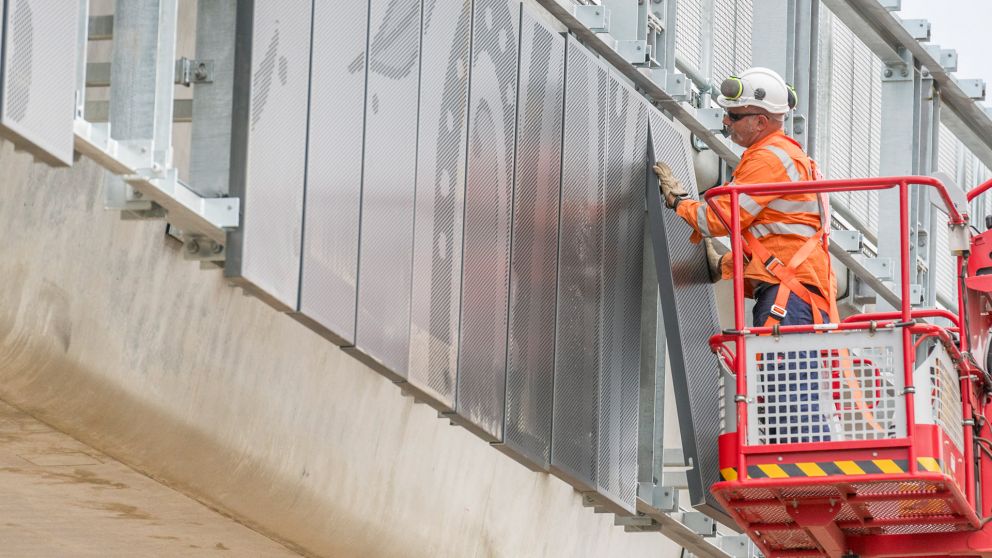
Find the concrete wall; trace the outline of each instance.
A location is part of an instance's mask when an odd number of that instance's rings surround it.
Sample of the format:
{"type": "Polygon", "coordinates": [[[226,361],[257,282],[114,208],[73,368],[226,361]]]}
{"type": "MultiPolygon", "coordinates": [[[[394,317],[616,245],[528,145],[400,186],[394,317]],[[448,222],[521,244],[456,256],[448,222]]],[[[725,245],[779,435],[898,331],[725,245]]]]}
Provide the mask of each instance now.
{"type": "Polygon", "coordinates": [[[613,515],[595,515],[571,488],[554,477],[531,472],[469,433],[438,418],[434,411],[401,395],[399,388],[291,319],[226,285],[219,270],[201,270],[197,263],[183,261],[179,244],[164,236],[165,223],[124,221],[102,208],[102,183],[114,179],[85,159],[71,169],[51,170],[2,140],[0,150],[0,397],[103,451],[227,513],[305,553],[324,556],[598,556],[677,556],[678,549],[658,533],[628,534],[613,525],[613,515]]]}

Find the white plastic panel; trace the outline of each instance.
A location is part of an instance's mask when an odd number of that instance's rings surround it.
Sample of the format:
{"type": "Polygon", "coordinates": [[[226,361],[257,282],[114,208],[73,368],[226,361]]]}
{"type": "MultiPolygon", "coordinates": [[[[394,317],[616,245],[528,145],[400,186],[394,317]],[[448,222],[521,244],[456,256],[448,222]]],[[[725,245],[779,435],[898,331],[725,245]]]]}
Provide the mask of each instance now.
{"type": "Polygon", "coordinates": [[[68,0],[10,0],[6,3],[6,12],[0,6],[0,14],[5,24],[0,36],[3,41],[2,81],[3,87],[0,109],[0,124],[5,135],[48,162],[71,166],[73,158],[74,125],[79,7],[78,3],[68,0]]]}

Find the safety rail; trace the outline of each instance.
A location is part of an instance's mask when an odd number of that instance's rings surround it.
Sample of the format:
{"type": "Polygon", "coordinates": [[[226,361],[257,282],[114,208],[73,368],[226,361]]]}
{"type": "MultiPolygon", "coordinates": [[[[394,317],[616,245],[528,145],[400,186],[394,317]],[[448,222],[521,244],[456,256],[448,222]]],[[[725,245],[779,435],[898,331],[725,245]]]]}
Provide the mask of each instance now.
{"type": "MultiPolygon", "coordinates": [[[[910,176],[866,179],[723,186],[709,190],[704,198],[730,233],[733,263],[734,327],[712,337],[709,345],[718,358],[723,384],[724,435],[720,439],[722,481],[712,489],[730,513],[767,553],[777,549],[843,543],[844,536],[874,533],[974,530],[982,525],[976,511],[973,430],[964,427],[972,413],[974,385],[983,376],[968,353],[967,335],[962,334],[963,293],[959,292],[959,316],[942,309],[913,308],[910,301],[908,188],[911,184],[934,188],[947,206],[950,226],[967,225],[969,216],[938,179],[910,176]],[[897,311],[857,314],[837,323],[749,327],[744,324],[744,256],[739,195],[805,194],[888,189],[899,189],[901,300],[897,311]],[[797,516],[819,506],[817,497],[831,504],[819,519],[797,516]],[[778,507],[791,494],[802,504],[792,510],[778,507]],[[719,196],[730,196],[729,215],[715,202],[719,196]],[[934,318],[949,320],[949,328],[923,321],[934,318]],[[926,511],[914,516],[909,510],[909,501],[926,511]],[[940,525],[929,531],[928,520],[940,525]]],[[[967,254],[957,255],[959,270],[967,254]]]]}

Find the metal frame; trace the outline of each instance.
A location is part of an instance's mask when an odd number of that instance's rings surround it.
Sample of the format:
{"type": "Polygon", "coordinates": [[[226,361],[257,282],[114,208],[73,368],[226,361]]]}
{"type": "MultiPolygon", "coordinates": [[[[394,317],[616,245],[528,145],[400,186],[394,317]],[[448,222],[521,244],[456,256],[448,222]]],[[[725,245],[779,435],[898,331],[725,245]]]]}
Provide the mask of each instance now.
{"type": "MultiPolygon", "coordinates": [[[[736,430],[721,435],[721,464],[725,480],[712,488],[729,513],[748,533],[766,555],[779,555],[781,548],[806,548],[818,555],[838,556],[848,548],[841,528],[853,532],[895,525],[911,526],[928,521],[919,517],[900,522],[898,513],[881,519],[856,517],[857,521],[844,521],[833,504],[828,511],[816,507],[818,500],[833,494],[829,487],[842,485],[883,486],[893,482],[907,482],[951,488],[938,496],[953,516],[954,529],[976,529],[981,525],[975,509],[975,463],[970,429],[966,430],[963,454],[964,471],[920,469],[919,459],[932,459],[928,452],[944,450],[925,446],[916,418],[914,374],[918,344],[925,338],[936,337],[950,355],[962,378],[975,377],[977,372],[961,355],[968,350],[967,335],[962,335],[956,346],[948,329],[915,322],[915,317],[947,316],[939,311],[913,311],[910,301],[910,236],[910,185],[926,186],[936,193],[948,209],[950,227],[959,227],[967,223],[966,202],[935,179],[916,175],[875,179],[820,181],[716,187],[705,194],[707,202],[731,233],[734,276],[734,329],[711,338],[711,345],[736,375],[736,430]],[[896,189],[898,193],[901,302],[899,312],[861,315],[839,324],[760,327],[745,327],[743,263],[744,253],[738,201],[743,188],[749,195],[809,193],[896,189]],[[756,445],[752,421],[758,418],[752,406],[762,404],[753,392],[753,369],[749,375],[749,339],[759,336],[755,342],[765,345],[779,340],[841,332],[864,336],[865,340],[853,342],[858,347],[879,331],[901,337],[905,436],[889,440],[812,442],[806,439],[774,445],[756,445]],[[780,467],[769,457],[777,455],[787,463],[871,459],[882,454],[894,464],[899,473],[883,470],[881,474],[859,474],[855,480],[847,469],[828,479],[772,473],[764,467],[780,467]],[[752,498],[765,490],[769,495],[789,493],[800,505],[786,511],[793,519],[780,529],[762,514],[774,513],[780,502],[752,498]],[[725,214],[716,203],[717,196],[730,196],[730,215],[725,214]]],[[[970,386],[962,391],[962,420],[970,418],[970,386]]],[[[882,492],[873,501],[902,501],[896,494],[882,492]]],[[[863,497],[842,497],[842,507],[863,497]]],[[[959,301],[959,316],[964,303],[959,301]]]]}

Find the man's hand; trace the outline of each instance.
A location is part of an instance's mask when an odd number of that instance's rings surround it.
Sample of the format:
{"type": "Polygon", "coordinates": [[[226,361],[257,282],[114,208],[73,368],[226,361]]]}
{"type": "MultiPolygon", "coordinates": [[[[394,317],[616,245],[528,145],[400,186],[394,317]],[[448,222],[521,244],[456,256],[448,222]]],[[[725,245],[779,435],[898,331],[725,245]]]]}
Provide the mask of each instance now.
{"type": "Polygon", "coordinates": [[[722,279],[722,259],[724,255],[718,253],[714,246],[712,239],[708,238],[704,238],[703,240],[706,252],[710,282],[715,283],[722,279]]]}
{"type": "Polygon", "coordinates": [[[689,196],[682,185],[674,176],[669,166],[663,162],[658,162],[654,165],[653,169],[658,178],[663,199],[666,205],[670,208],[675,208],[681,200],[689,196]]]}

